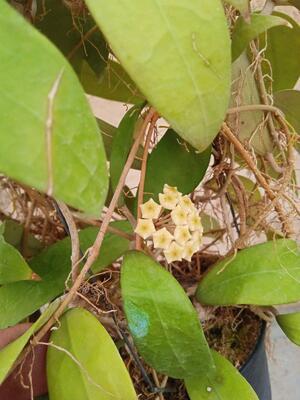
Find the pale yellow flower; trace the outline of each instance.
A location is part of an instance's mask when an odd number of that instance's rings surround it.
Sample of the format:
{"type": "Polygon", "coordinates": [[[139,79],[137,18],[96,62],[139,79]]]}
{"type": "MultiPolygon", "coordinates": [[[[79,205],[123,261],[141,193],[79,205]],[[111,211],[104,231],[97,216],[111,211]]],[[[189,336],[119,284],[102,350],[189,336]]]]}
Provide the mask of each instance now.
{"type": "Polygon", "coordinates": [[[184,253],[184,248],[175,242],[172,242],[168,248],[164,252],[164,254],[168,263],[170,263],[174,261],[181,261],[184,253]]]}
{"type": "Polygon", "coordinates": [[[181,206],[177,206],[171,213],[171,215],[173,222],[177,225],[185,225],[187,222],[188,218],[188,214],[181,206]]]}
{"type": "Polygon", "coordinates": [[[166,208],[164,209],[172,210],[175,208],[178,203],[178,198],[176,194],[170,192],[168,193],[160,193],[159,196],[159,201],[162,207],[166,208]]]}
{"type": "Polygon", "coordinates": [[[174,233],[175,240],[181,245],[184,245],[191,237],[190,231],[186,225],[176,226],[174,233]]]}
{"type": "Polygon", "coordinates": [[[199,250],[202,243],[203,237],[203,230],[197,230],[192,233],[192,239],[191,239],[194,244],[195,248],[195,251],[197,251],[199,250]]]}
{"type": "Polygon", "coordinates": [[[186,195],[184,196],[182,196],[179,200],[179,204],[186,212],[190,213],[195,212],[195,208],[190,198],[186,195]]]}
{"type": "Polygon", "coordinates": [[[152,235],[156,230],[155,231],[155,227],[151,219],[138,219],[137,225],[135,230],[135,234],[136,233],[144,239],[146,239],[152,235]]]}
{"type": "Polygon", "coordinates": [[[193,213],[189,214],[187,219],[188,221],[188,225],[190,230],[193,231],[204,229],[202,227],[201,219],[198,213],[196,212],[193,213]]]}
{"type": "Polygon", "coordinates": [[[173,187],[168,185],[169,184],[165,184],[163,189],[163,193],[165,194],[170,193],[174,194],[179,198],[181,197],[182,193],[177,190],[177,187],[173,187]]]}
{"type": "Polygon", "coordinates": [[[155,248],[167,249],[174,238],[166,228],[162,228],[154,233],[153,235],[153,239],[154,247],[155,248]]]}
{"type": "Polygon", "coordinates": [[[191,261],[191,259],[193,255],[198,249],[197,249],[193,240],[190,240],[185,244],[184,249],[184,253],[183,258],[187,260],[187,261],[191,261]]]}
{"type": "Polygon", "coordinates": [[[158,218],[161,211],[162,207],[151,198],[146,202],[140,206],[140,207],[142,214],[142,218],[147,219],[156,219],[158,218]]]}

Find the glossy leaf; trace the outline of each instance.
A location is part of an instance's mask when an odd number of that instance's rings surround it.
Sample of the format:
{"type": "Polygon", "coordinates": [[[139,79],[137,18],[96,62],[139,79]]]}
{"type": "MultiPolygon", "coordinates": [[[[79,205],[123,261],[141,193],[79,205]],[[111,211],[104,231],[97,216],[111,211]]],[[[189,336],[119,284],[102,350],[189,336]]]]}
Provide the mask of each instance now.
{"type": "Polygon", "coordinates": [[[56,302],[52,303],[36,322],[21,336],[17,339],[9,344],[7,346],[0,350],[0,384],[4,381],[11,369],[18,356],[21,352],[29,340],[31,336],[41,328],[48,320],[58,307],[59,303],[57,300],[56,302]]]}
{"type": "Polygon", "coordinates": [[[135,84],[120,64],[112,60],[108,60],[107,66],[99,78],[86,62],[83,62],[80,77],[81,82],[85,90],[88,94],[120,102],[134,104],[140,104],[144,99],[144,97],[137,88],[135,84]]]}
{"type": "Polygon", "coordinates": [[[97,125],[75,73],[58,50],[9,5],[4,1],[0,1],[0,59],[0,85],[1,89],[0,106],[3,117],[0,121],[1,142],[0,153],[0,171],[13,178],[47,193],[93,216],[99,216],[106,196],[108,179],[106,161],[102,142],[97,125]],[[19,128],[22,120],[22,129],[19,128]]]}
{"type": "Polygon", "coordinates": [[[83,61],[84,59],[98,76],[105,68],[109,52],[108,47],[104,38],[99,29],[95,29],[96,25],[91,16],[84,12],[78,15],[71,12],[70,8],[60,0],[45,0],[42,2],[37,2],[37,9],[35,17],[35,27],[39,30],[53,42],[69,60],[79,75],[81,71],[83,61]]]}
{"type": "Polygon", "coordinates": [[[284,115],[288,122],[292,125],[296,132],[300,135],[300,120],[299,116],[300,104],[300,90],[285,90],[274,93],[274,105],[283,111],[284,115]]]}
{"type": "Polygon", "coordinates": [[[258,400],[258,398],[251,386],[246,380],[230,362],[215,351],[212,351],[213,358],[216,365],[217,371],[214,377],[207,376],[205,373],[201,375],[185,380],[185,384],[189,395],[190,400],[258,400]]]}
{"type": "Polygon", "coordinates": [[[228,104],[230,80],[230,46],[229,33],[221,0],[192,0],[184,3],[178,0],[153,1],[127,0],[121,2],[117,0],[87,0],[86,2],[96,21],[107,38],[114,52],[124,67],[150,102],[171,124],[177,133],[200,151],[205,150],[217,134],[224,117],[228,104]],[[143,23],[143,29],[136,30],[143,23]]]}
{"type": "MultiPolygon", "coordinates": [[[[263,123],[264,119],[264,113],[261,111],[255,111],[249,112],[245,111],[243,112],[239,112],[228,116],[228,122],[232,130],[238,135],[240,140],[247,146],[251,145],[259,155],[263,155],[267,152],[272,152],[273,147],[268,130],[263,123]]],[[[250,63],[246,54],[244,52],[232,65],[232,96],[230,106],[231,107],[260,104],[260,98],[256,84],[253,71],[250,67],[250,63]]]]}
{"type": "Polygon", "coordinates": [[[250,23],[246,22],[243,17],[239,17],[235,24],[234,29],[232,35],[232,60],[235,61],[242,53],[246,48],[250,42],[262,33],[275,26],[283,25],[287,25],[287,21],[277,16],[270,15],[252,14],[251,17],[250,23]]]}
{"type": "MultiPolygon", "coordinates": [[[[69,237],[64,239],[45,249],[30,261],[30,267],[43,279],[40,281],[24,281],[7,284],[0,288],[0,330],[17,323],[38,309],[43,305],[60,295],[64,292],[67,279],[69,275],[71,266],[71,245],[69,237]]],[[[128,250],[130,242],[125,238],[116,235],[108,232],[105,236],[99,256],[92,267],[93,273],[97,273],[121,256],[124,252],[128,250]]],[[[99,229],[97,228],[87,228],[79,232],[82,252],[84,252],[93,244],[99,229]]],[[[116,221],[110,225],[127,233],[131,233],[131,225],[126,221],[116,221]]]]}
{"type": "Polygon", "coordinates": [[[227,258],[213,266],[206,274],[200,282],[196,294],[199,301],[204,304],[215,305],[225,305],[246,304],[263,305],[267,306],[271,305],[292,303],[300,300],[300,251],[295,241],[283,239],[280,239],[253,246],[239,251],[236,256],[232,256],[227,258]]]}
{"type": "Polygon", "coordinates": [[[31,270],[19,251],[9,244],[5,242],[4,238],[0,234],[0,285],[21,280],[26,280],[31,278],[32,271],[31,270]]]}
{"type": "Polygon", "coordinates": [[[297,345],[300,346],[300,312],[293,312],[295,313],[283,314],[277,315],[276,318],[277,321],[283,331],[290,340],[297,345]]]}
{"type": "Polygon", "coordinates": [[[135,106],[130,109],[125,115],[121,121],[117,130],[114,136],[112,144],[112,149],[110,161],[110,173],[112,188],[114,192],[117,186],[123,169],[125,164],[134,139],[134,135],[137,124],[137,122],[141,112],[141,106],[135,106]]]}
{"type": "Polygon", "coordinates": [[[57,348],[50,346],[47,353],[47,374],[50,400],[114,400],[133,400],[137,399],[129,374],[110,336],[101,324],[93,315],[84,309],[76,308],[65,313],[61,319],[59,329],[52,333],[50,340],[57,348]]]}
{"type": "Polygon", "coordinates": [[[186,194],[190,193],[196,188],[203,178],[208,167],[211,156],[211,146],[201,153],[197,152],[177,135],[173,130],[169,129],[158,143],[151,153],[148,158],[145,183],[145,198],[150,197],[158,198],[158,194],[161,193],[163,188],[166,183],[172,186],[176,186],[181,193],[186,194]]]}
{"type": "MultiPolygon", "coordinates": [[[[275,92],[287,89],[293,89],[300,75],[300,57],[291,57],[292,54],[300,54],[300,27],[296,22],[283,13],[277,13],[275,14],[285,19],[292,24],[292,28],[285,26],[278,26],[269,30],[267,34],[267,48],[265,52],[265,56],[272,66],[272,76],[273,80],[272,87],[274,92],[275,92]]],[[[261,48],[265,47],[264,37],[260,37],[261,48]]],[[[269,69],[266,64],[265,67],[264,73],[270,73],[269,69]]]]}
{"type": "Polygon", "coordinates": [[[121,271],[121,285],[124,308],[130,331],[139,352],[146,362],[158,371],[174,378],[183,378],[204,373],[214,372],[214,366],[211,354],[206,341],[196,312],[183,289],[173,276],[152,259],[141,252],[133,251],[125,255],[121,271]]]}

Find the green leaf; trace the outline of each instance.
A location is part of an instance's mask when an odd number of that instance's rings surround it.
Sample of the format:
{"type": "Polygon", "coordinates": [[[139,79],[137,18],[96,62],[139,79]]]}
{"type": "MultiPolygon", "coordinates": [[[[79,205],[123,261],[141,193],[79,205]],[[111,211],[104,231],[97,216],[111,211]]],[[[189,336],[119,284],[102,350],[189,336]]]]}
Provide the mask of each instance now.
{"type": "MultiPolygon", "coordinates": [[[[116,234],[107,231],[104,238],[99,255],[92,267],[92,273],[98,273],[106,267],[110,265],[116,260],[122,256],[129,248],[130,244],[129,240],[116,234]]],[[[82,246],[83,251],[86,251],[92,244],[95,240],[99,229],[87,228],[84,235],[80,235],[80,239],[82,246]]],[[[128,221],[115,221],[110,224],[110,228],[115,228],[120,230],[127,234],[132,234],[132,227],[128,221]]]]}
{"type": "Polygon", "coordinates": [[[85,61],[83,62],[80,77],[81,82],[85,90],[88,94],[120,102],[134,104],[139,104],[144,100],[144,96],[140,93],[135,84],[120,64],[112,60],[108,60],[107,66],[99,78],[85,61]]]}
{"type": "Polygon", "coordinates": [[[296,90],[285,90],[274,93],[274,105],[282,110],[288,122],[292,125],[296,132],[300,135],[300,120],[299,116],[300,104],[300,91],[296,90]]]}
{"type": "Polygon", "coordinates": [[[51,280],[38,282],[36,281],[28,281],[20,281],[4,285],[0,289],[0,329],[4,329],[10,326],[12,326],[21,321],[44,305],[58,296],[64,291],[64,285],[62,282],[59,286],[57,282],[51,280]]]}
{"type": "Polygon", "coordinates": [[[277,315],[276,318],[277,321],[283,331],[290,340],[297,345],[300,346],[300,312],[293,312],[295,313],[283,314],[277,315]]]}
{"type": "Polygon", "coordinates": [[[35,19],[35,27],[39,30],[52,41],[70,61],[76,71],[80,75],[83,61],[84,59],[98,76],[105,68],[109,52],[108,47],[104,38],[99,29],[95,29],[96,25],[91,16],[84,12],[77,15],[73,13],[61,0],[46,0],[42,2],[37,2],[37,9],[35,19]]]}
{"type": "MultiPolygon", "coordinates": [[[[22,245],[24,236],[24,226],[13,220],[9,219],[4,221],[4,229],[3,236],[6,242],[10,244],[18,250],[21,251],[22,249],[22,245]]],[[[35,236],[27,232],[26,235],[26,258],[36,255],[43,248],[43,244],[36,239],[35,236]]]]}
{"type": "Polygon", "coordinates": [[[21,336],[14,341],[7,345],[7,346],[0,350],[0,384],[5,380],[18,356],[21,352],[29,340],[31,336],[41,328],[49,319],[58,307],[59,303],[57,300],[56,302],[52,303],[36,322],[21,336]]]}
{"type": "Polygon", "coordinates": [[[251,386],[246,380],[230,362],[215,351],[212,351],[213,358],[217,369],[215,376],[211,377],[204,373],[204,374],[184,380],[189,396],[190,400],[258,400],[258,398],[251,386]]]}
{"type": "Polygon", "coordinates": [[[215,234],[209,231],[221,229],[220,228],[220,224],[218,220],[214,217],[205,213],[202,212],[200,215],[203,228],[203,235],[206,236],[215,236],[215,234]]]}
{"type": "Polygon", "coordinates": [[[203,178],[208,167],[211,156],[211,149],[210,145],[204,152],[197,152],[177,135],[173,130],[169,129],[158,143],[151,153],[148,158],[144,192],[146,197],[151,197],[158,198],[158,194],[162,192],[164,184],[168,184],[172,186],[177,186],[178,190],[184,194],[190,193],[196,188],[203,178]]]}
{"type": "Polygon", "coordinates": [[[234,29],[232,35],[232,60],[235,61],[247,47],[250,41],[254,39],[262,33],[275,26],[282,25],[287,25],[287,21],[279,17],[271,15],[252,14],[251,17],[250,23],[245,22],[243,18],[239,17],[235,24],[234,29]]]}
{"type": "MultiPolygon", "coordinates": [[[[245,111],[229,115],[228,120],[229,125],[239,138],[247,147],[251,145],[259,155],[263,155],[267,152],[272,152],[273,148],[269,133],[263,122],[265,118],[263,111],[253,111],[251,112],[245,111]]],[[[230,106],[231,107],[260,104],[260,98],[255,79],[253,70],[250,68],[250,64],[247,56],[244,52],[232,65],[232,96],[230,106]]]]}
{"type": "Polygon", "coordinates": [[[56,347],[49,347],[47,354],[47,375],[49,394],[51,400],[120,400],[136,400],[137,398],[128,372],[111,337],[97,319],[90,313],[84,309],[76,308],[65,313],[61,319],[59,329],[52,333],[50,340],[56,347]]]}
{"type": "Polygon", "coordinates": [[[231,5],[240,11],[240,12],[247,21],[249,21],[250,17],[250,13],[249,0],[223,0],[227,3],[231,5]]]}
{"type": "Polygon", "coordinates": [[[134,106],[127,112],[121,121],[114,136],[112,144],[112,148],[110,162],[110,173],[112,188],[114,192],[117,186],[123,169],[133,142],[137,122],[141,112],[141,106],[134,106]]]}
{"type": "Polygon", "coordinates": [[[0,107],[3,117],[0,121],[1,142],[0,153],[0,171],[12,178],[43,191],[92,216],[99,216],[107,193],[108,177],[104,149],[97,125],[83,91],[73,70],[58,50],[42,35],[35,29],[5,1],[0,1],[0,61],[0,107]],[[19,128],[22,120],[22,129],[19,128]]]}
{"type": "Polygon", "coordinates": [[[199,284],[196,295],[198,300],[203,304],[216,305],[225,305],[248,304],[266,306],[277,304],[285,304],[300,301],[300,252],[297,243],[291,240],[284,239],[280,239],[256,245],[239,251],[236,256],[231,256],[219,262],[210,269],[199,284]]]}
{"type": "MultiPolygon", "coordinates": [[[[278,26],[269,30],[267,34],[267,48],[265,52],[265,56],[272,67],[272,76],[273,80],[272,87],[274,92],[294,88],[300,74],[300,57],[291,57],[292,54],[300,54],[300,27],[296,22],[283,13],[276,13],[276,15],[286,19],[286,20],[292,24],[292,28],[285,26],[278,26]]],[[[260,39],[261,48],[264,48],[266,44],[264,34],[260,39]]],[[[266,64],[263,72],[270,74],[270,70],[266,64]]]]}
{"type": "Polygon", "coordinates": [[[214,371],[214,364],[196,312],[183,289],[173,276],[152,259],[140,252],[133,251],[125,255],[121,271],[121,285],[124,308],[130,331],[138,350],[147,363],[158,371],[174,378],[184,378],[195,375],[214,371]]]}
{"type": "MultiPolygon", "coordinates": [[[[46,280],[56,280],[59,285],[65,282],[69,274],[71,266],[71,242],[69,237],[68,237],[50,246],[30,261],[30,264],[33,270],[41,277],[46,280]]],[[[92,266],[92,271],[95,273],[99,272],[121,256],[129,247],[129,240],[114,233],[106,232],[99,255],[92,266]]],[[[95,227],[89,227],[79,231],[80,246],[83,253],[93,245],[99,231],[99,228],[95,227]]],[[[110,224],[110,227],[118,229],[125,233],[129,234],[133,232],[130,223],[127,221],[115,221],[110,224]]]]}
{"type": "Polygon", "coordinates": [[[230,84],[230,44],[229,33],[221,0],[192,0],[184,3],[179,0],[160,0],[152,1],[126,0],[121,2],[117,0],[87,0],[86,2],[96,21],[107,38],[116,56],[150,102],[170,123],[177,133],[200,151],[205,150],[217,134],[224,117],[228,104],[230,84]],[[144,29],[139,29],[142,23],[144,29]]]}
{"type": "Polygon", "coordinates": [[[19,251],[9,244],[5,242],[4,238],[0,235],[0,285],[21,280],[26,280],[31,278],[32,271],[31,270],[19,251]]]}
{"type": "Polygon", "coordinates": [[[102,137],[104,145],[107,158],[110,159],[112,146],[113,138],[117,130],[118,129],[114,126],[101,119],[97,118],[97,122],[102,135],[102,137]]]}

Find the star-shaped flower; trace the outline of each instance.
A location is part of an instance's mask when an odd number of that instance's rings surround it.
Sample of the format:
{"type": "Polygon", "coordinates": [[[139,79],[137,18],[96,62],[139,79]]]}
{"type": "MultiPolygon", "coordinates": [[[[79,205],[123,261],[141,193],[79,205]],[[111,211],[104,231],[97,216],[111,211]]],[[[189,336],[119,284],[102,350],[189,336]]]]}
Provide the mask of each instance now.
{"type": "Polygon", "coordinates": [[[191,213],[195,211],[195,208],[190,198],[186,195],[184,196],[182,196],[179,200],[179,204],[183,209],[189,213],[191,213]]]}
{"type": "Polygon", "coordinates": [[[154,233],[153,235],[153,239],[154,247],[155,248],[167,249],[174,238],[166,228],[162,228],[154,233]]]}
{"type": "Polygon", "coordinates": [[[191,239],[194,244],[195,248],[195,251],[197,251],[199,250],[202,243],[203,238],[203,234],[202,230],[197,230],[192,233],[192,239],[191,239]]]}
{"type": "Polygon", "coordinates": [[[171,212],[171,216],[173,221],[176,225],[185,225],[187,222],[188,217],[188,213],[180,206],[178,206],[171,212]]]}
{"type": "Polygon", "coordinates": [[[176,241],[181,245],[185,245],[185,244],[191,237],[190,231],[186,225],[180,225],[175,228],[174,235],[176,241]]]}
{"type": "Polygon", "coordinates": [[[138,219],[137,225],[135,230],[135,234],[136,233],[144,239],[146,239],[152,235],[156,230],[155,231],[155,227],[151,219],[138,219]]]}
{"type": "Polygon", "coordinates": [[[160,193],[159,196],[159,201],[162,207],[166,208],[164,209],[172,210],[175,208],[178,203],[178,198],[176,194],[170,192],[168,193],[160,193]]]}
{"type": "Polygon", "coordinates": [[[190,240],[185,244],[184,249],[184,253],[183,258],[188,261],[191,261],[191,259],[193,255],[198,249],[197,249],[193,240],[190,240]]]}
{"type": "Polygon", "coordinates": [[[162,208],[162,206],[157,203],[151,198],[146,202],[140,206],[142,214],[142,218],[147,219],[156,219],[158,218],[162,208]]]}
{"type": "Polygon", "coordinates": [[[201,219],[198,213],[196,212],[193,213],[188,215],[188,225],[190,230],[193,231],[204,229],[202,227],[201,219]]]}
{"type": "Polygon", "coordinates": [[[168,248],[164,252],[164,254],[168,263],[170,263],[174,261],[181,261],[184,253],[184,248],[175,242],[172,242],[168,248]]]}
{"type": "Polygon", "coordinates": [[[179,198],[181,197],[182,193],[177,190],[177,187],[170,186],[167,184],[165,184],[163,189],[163,193],[165,194],[170,193],[174,194],[179,198]]]}

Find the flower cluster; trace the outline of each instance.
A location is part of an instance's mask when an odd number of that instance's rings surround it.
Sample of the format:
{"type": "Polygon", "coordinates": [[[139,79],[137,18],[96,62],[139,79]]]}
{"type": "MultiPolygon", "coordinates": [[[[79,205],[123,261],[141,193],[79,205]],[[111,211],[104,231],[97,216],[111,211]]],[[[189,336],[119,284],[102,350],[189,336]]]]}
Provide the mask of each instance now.
{"type": "Polygon", "coordinates": [[[200,216],[198,211],[188,196],[183,196],[176,188],[165,184],[163,189],[163,193],[159,194],[159,204],[155,202],[152,198],[140,206],[142,218],[138,220],[135,232],[144,239],[152,239],[154,248],[158,249],[162,249],[168,263],[175,261],[180,261],[183,259],[190,261],[193,254],[198,251],[202,242],[203,230],[200,216]]]}

